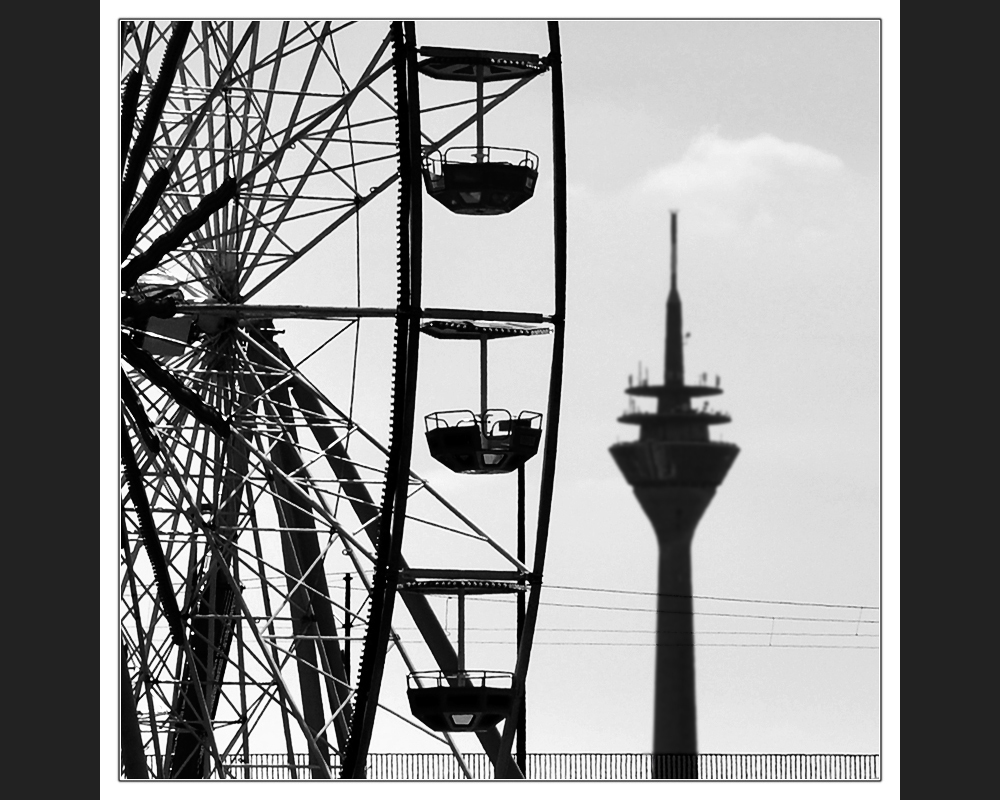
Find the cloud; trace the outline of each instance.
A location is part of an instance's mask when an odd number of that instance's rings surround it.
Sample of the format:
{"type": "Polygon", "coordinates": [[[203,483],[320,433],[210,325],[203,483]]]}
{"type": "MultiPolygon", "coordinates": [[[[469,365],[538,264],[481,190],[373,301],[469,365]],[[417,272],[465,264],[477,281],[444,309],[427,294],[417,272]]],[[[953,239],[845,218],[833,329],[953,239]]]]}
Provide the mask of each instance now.
{"type": "Polygon", "coordinates": [[[837,157],[805,144],[783,141],[768,133],[742,141],[727,140],[711,131],[695,139],[679,161],[657,169],[642,180],[642,188],[649,191],[683,194],[710,194],[744,192],[790,177],[819,177],[836,174],[844,169],[843,162],[837,157]]]}
{"type": "Polygon", "coordinates": [[[719,232],[773,231],[791,224],[795,228],[811,225],[827,226],[823,221],[842,189],[848,171],[841,159],[807,144],[784,141],[768,133],[744,140],[727,140],[714,132],[706,132],[696,138],[679,160],[656,169],[639,181],[638,189],[648,198],[661,198],[673,206],[683,208],[697,220],[696,227],[719,232]]]}

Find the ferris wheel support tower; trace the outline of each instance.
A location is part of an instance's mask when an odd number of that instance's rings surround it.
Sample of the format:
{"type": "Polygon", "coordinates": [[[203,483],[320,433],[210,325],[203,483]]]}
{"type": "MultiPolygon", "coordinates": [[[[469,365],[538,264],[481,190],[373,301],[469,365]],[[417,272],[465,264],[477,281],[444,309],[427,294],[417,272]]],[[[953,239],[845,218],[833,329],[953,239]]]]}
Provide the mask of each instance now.
{"type": "Polygon", "coordinates": [[[699,385],[684,384],[683,337],[681,303],[677,287],[677,213],[671,212],[671,281],[666,310],[665,376],[663,385],[650,386],[640,373],[639,380],[625,391],[633,396],[658,398],[655,414],[630,408],[618,421],[640,425],[639,440],[612,445],[610,451],[654,528],[659,546],[657,629],[653,749],[655,778],[697,778],[697,759],[688,757],[697,753],[693,614],[690,551],[695,529],[740,450],[735,444],[709,441],[708,426],[731,421],[726,414],[709,410],[706,402],[701,409],[692,408],[691,399],[721,394],[721,388],[708,386],[704,374],[699,385]]]}

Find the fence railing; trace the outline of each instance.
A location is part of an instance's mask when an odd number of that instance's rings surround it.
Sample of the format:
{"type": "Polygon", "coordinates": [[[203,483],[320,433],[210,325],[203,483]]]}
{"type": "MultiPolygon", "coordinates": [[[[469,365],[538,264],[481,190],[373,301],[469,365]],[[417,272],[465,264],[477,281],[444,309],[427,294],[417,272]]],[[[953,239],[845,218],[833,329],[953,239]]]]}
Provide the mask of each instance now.
{"type": "MultiPolygon", "coordinates": [[[[526,755],[526,777],[531,780],[634,781],[660,779],[730,781],[880,781],[880,756],[876,754],[731,754],[661,755],[623,753],[536,753],[526,755]]],[[[373,780],[463,780],[465,776],[456,758],[448,753],[384,753],[368,755],[367,778],[373,780]]],[[[229,778],[257,780],[287,780],[312,778],[307,754],[296,754],[292,765],[287,754],[255,754],[246,761],[227,761],[229,778]]],[[[484,753],[463,754],[473,780],[493,779],[493,767],[484,753]]]]}

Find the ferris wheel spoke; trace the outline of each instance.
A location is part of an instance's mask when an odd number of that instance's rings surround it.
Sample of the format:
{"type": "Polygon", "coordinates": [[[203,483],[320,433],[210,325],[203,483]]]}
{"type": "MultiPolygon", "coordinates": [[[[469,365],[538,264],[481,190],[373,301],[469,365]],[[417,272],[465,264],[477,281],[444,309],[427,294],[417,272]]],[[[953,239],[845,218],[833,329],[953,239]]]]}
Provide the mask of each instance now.
{"type": "Polygon", "coordinates": [[[132,385],[122,369],[120,379],[120,393],[122,402],[129,414],[136,428],[143,443],[150,452],[156,455],[160,450],[160,441],[153,429],[145,409],[143,409],[132,385]]]}
{"type": "Polygon", "coordinates": [[[123,215],[129,210],[147,158],[167,101],[169,88],[172,83],[191,29],[191,22],[182,22],[173,26],[166,48],[158,76],[147,99],[143,120],[129,155],[122,183],[121,200],[121,209],[123,215]]]}
{"type": "MultiPolygon", "coordinates": [[[[230,101],[231,86],[235,80],[234,69],[219,70],[219,91],[215,99],[221,100],[222,119],[218,119],[219,114],[213,106],[204,119],[209,140],[213,142],[221,141],[222,146],[209,154],[211,174],[215,183],[219,175],[228,176],[232,174],[233,144],[230,101]]],[[[232,53],[234,62],[248,45],[252,49],[258,40],[259,26],[248,28],[243,42],[237,47],[233,40],[234,28],[232,21],[224,23],[203,22],[203,60],[206,86],[210,81],[209,75],[217,63],[223,63],[225,53],[232,53]],[[215,59],[209,51],[214,51],[215,59]]],[[[209,223],[215,223],[224,224],[221,218],[209,223]]],[[[208,104],[214,105],[210,94],[208,104]]]]}
{"type": "MultiPolygon", "coordinates": [[[[200,712],[199,704],[190,702],[191,690],[199,698],[203,695],[202,684],[206,687],[204,691],[213,707],[217,707],[221,696],[224,702],[229,703],[228,699],[222,692],[222,686],[213,684],[212,674],[221,681],[226,663],[232,663],[228,645],[220,646],[220,642],[227,642],[227,637],[219,635],[232,627],[232,619],[226,610],[233,605],[234,591],[225,569],[225,562],[229,558],[218,549],[213,549],[212,563],[216,566],[213,576],[209,578],[200,603],[201,614],[196,610],[192,615],[192,638],[189,646],[185,648],[189,666],[187,680],[178,683],[178,693],[173,704],[174,709],[180,707],[190,726],[197,722],[191,715],[197,716],[200,712]],[[217,597],[217,602],[206,607],[207,598],[217,597]],[[213,632],[213,624],[218,620],[219,624],[213,632]],[[213,612],[224,611],[221,615],[213,612]]],[[[181,755],[181,766],[174,765],[173,772],[177,775],[186,774],[184,764],[189,762],[201,740],[197,735],[195,739],[183,739],[178,745],[175,741],[174,752],[181,755]]],[[[219,712],[215,711],[210,715],[202,715],[207,721],[203,724],[210,730],[219,712]]]]}
{"type": "Polygon", "coordinates": [[[183,658],[183,665],[178,670],[171,712],[183,721],[175,730],[170,755],[171,764],[170,768],[172,777],[191,777],[200,767],[199,761],[202,754],[213,759],[220,777],[226,777],[226,771],[220,755],[212,722],[213,716],[211,709],[217,696],[207,697],[205,689],[209,662],[197,638],[193,637],[184,641],[179,653],[183,658]]]}
{"type": "MultiPolygon", "coordinates": [[[[244,288],[256,272],[266,271],[276,261],[278,265],[250,289],[243,293],[244,301],[250,299],[281,275],[346,222],[354,218],[363,207],[377,197],[397,180],[398,176],[394,174],[385,179],[381,184],[372,188],[368,194],[357,198],[353,202],[334,206],[314,212],[314,215],[335,212],[346,207],[345,211],[333,222],[307,242],[297,246],[292,246],[279,240],[278,244],[284,244],[284,250],[277,254],[268,248],[253,251],[254,259],[243,271],[240,286],[244,288]],[[264,260],[266,255],[270,261],[264,260]]],[[[271,245],[275,239],[280,238],[274,233],[275,227],[271,222],[261,228],[267,231],[266,244],[271,245]]],[[[290,221],[285,213],[284,223],[290,221]]],[[[292,203],[286,203],[285,208],[290,208],[292,203]]]]}
{"type": "MultiPolygon", "coordinates": [[[[240,41],[230,52],[226,63],[219,69],[215,70],[214,80],[207,94],[190,116],[186,126],[186,130],[178,143],[173,149],[168,165],[172,170],[176,169],[181,159],[193,143],[207,116],[210,121],[208,126],[211,130],[212,123],[209,114],[215,101],[221,94],[230,81],[232,73],[243,51],[260,24],[255,22],[250,24],[240,41]]],[[[203,39],[202,51],[206,60],[206,73],[213,69],[208,64],[209,54],[207,44],[203,39]]],[[[214,150],[211,154],[214,160],[214,150]]]]}
{"type": "MultiPolygon", "coordinates": [[[[292,698],[291,694],[282,676],[282,671],[276,660],[269,657],[267,648],[256,625],[251,622],[248,626],[253,633],[261,654],[269,661],[271,675],[282,698],[282,705],[295,719],[304,735],[312,757],[318,760],[315,768],[325,777],[332,777],[328,764],[313,733],[313,729],[308,723],[304,715],[292,698]]],[[[237,590],[233,595],[245,618],[252,621],[253,617],[241,592],[237,590]]],[[[239,589],[227,564],[220,562],[220,568],[223,575],[234,589],[239,589]]],[[[207,544],[215,551],[215,544],[210,537],[207,544]]]]}
{"type": "Polygon", "coordinates": [[[122,89],[121,106],[120,139],[120,171],[124,174],[128,154],[132,140],[134,127],[138,111],[139,96],[142,78],[138,69],[132,69],[128,73],[122,89]]]}
{"type": "Polygon", "coordinates": [[[171,176],[171,171],[165,167],[160,167],[151,175],[139,200],[129,213],[122,226],[120,252],[123,261],[134,247],[143,227],[147,224],[161,201],[171,176]]]}
{"type": "MultiPolygon", "coordinates": [[[[162,587],[157,591],[156,604],[162,606],[165,598],[169,598],[172,594],[171,590],[164,590],[162,587]]],[[[156,608],[154,607],[151,619],[151,624],[155,624],[156,615],[156,608]]],[[[155,720],[152,714],[150,716],[150,724],[155,727],[155,720]]],[[[142,659],[143,663],[147,665],[148,669],[148,661],[143,654],[142,659]]],[[[202,717],[204,717],[203,711],[198,710],[198,714],[202,717]]],[[[166,662],[162,660],[162,656],[158,656],[165,667],[166,662]]],[[[141,514],[142,503],[140,499],[139,506],[141,514]]],[[[162,652],[162,646],[157,650],[162,652]]],[[[141,625],[136,626],[141,629],[141,625]]],[[[175,686],[180,684],[175,682],[175,686]]],[[[148,671],[153,672],[151,668],[148,671]]]]}
{"type": "MultiPolygon", "coordinates": [[[[360,165],[352,147],[349,160],[342,168],[351,168],[355,180],[351,184],[340,176],[338,168],[331,166],[322,156],[328,144],[337,140],[336,131],[342,128],[348,132],[348,141],[353,144],[352,126],[350,118],[350,112],[353,100],[343,110],[329,130],[320,135],[313,133],[300,137],[299,141],[313,154],[314,164],[320,164],[349,190],[353,199],[358,196],[356,176],[356,168],[360,165]],[[314,149],[310,145],[310,141],[319,141],[320,146],[314,149]]],[[[330,37],[330,53],[324,47],[320,52],[339,80],[344,97],[349,93],[349,85],[342,73],[337,55],[335,38],[330,37]]],[[[367,91],[374,91],[370,82],[366,86],[367,91]]],[[[383,142],[389,146],[395,147],[395,142],[383,142]]],[[[298,190],[294,194],[299,195],[298,190]]]]}
{"type": "MultiPolygon", "coordinates": [[[[380,508],[372,499],[360,477],[351,467],[351,462],[343,448],[338,446],[328,430],[322,427],[310,425],[310,430],[325,453],[331,467],[341,481],[343,490],[351,499],[358,516],[366,525],[377,516],[380,508]]],[[[254,341],[263,357],[268,358],[270,364],[283,366],[289,370],[291,390],[300,408],[307,409],[311,416],[305,417],[306,421],[325,418],[321,405],[325,405],[346,420],[342,412],[295,368],[285,352],[276,346],[272,349],[254,341]]],[[[428,482],[411,470],[409,474],[410,480],[430,494],[470,530],[464,531],[421,519],[408,513],[407,518],[478,539],[487,543],[518,570],[528,574],[529,568],[439,494],[428,482]]],[[[360,425],[356,425],[356,430],[384,454],[388,456],[388,450],[366,432],[360,425]]],[[[374,542],[375,533],[369,528],[369,535],[374,542]]]]}
{"type": "Polygon", "coordinates": [[[128,493],[138,518],[138,527],[157,585],[159,597],[175,640],[178,644],[183,637],[183,625],[172,585],[169,580],[166,561],[155,528],[153,519],[127,430],[123,423],[122,428],[122,457],[128,485],[128,493]]]}
{"type": "Polygon", "coordinates": [[[368,66],[353,88],[331,104],[313,115],[296,130],[291,124],[285,132],[285,137],[280,146],[271,154],[263,159],[249,172],[242,177],[241,183],[247,182],[262,170],[270,166],[272,162],[283,157],[288,150],[301,139],[311,134],[334,113],[339,113],[330,130],[330,134],[338,127],[345,117],[352,103],[364,89],[392,67],[391,59],[386,61],[380,66],[376,66],[390,43],[387,35],[376,51],[368,66]]]}
{"type": "MultiPolygon", "coordinates": [[[[328,430],[321,426],[309,427],[323,450],[331,466],[340,480],[344,491],[355,506],[355,512],[368,523],[377,518],[380,508],[373,500],[360,476],[347,456],[346,449],[336,441],[328,430]]],[[[529,568],[455,508],[433,489],[429,483],[411,471],[410,484],[414,487],[410,496],[423,489],[433,496],[470,529],[464,530],[422,518],[407,511],[406,519],[488,543],[494,549],[517,569],[525,574],[529,573],[529,568]]],[[[306,417],[307,423],[312,419],[321,418],[322,412],[318,396],[312,392],[304,382],[297,380],[292,383],[292,390],[301,408],[308,408],[316,417],[306,417]]],[[[357,430],[364,435],[364,430],[356,425],[357,430]]]]}
{"type": "MultiPolygon", "coordinates": [[[[145,710],[150,730],[155,762],[158,766],[161,762],[160,739],[154,704],[154,695],[159,694],[161,704],[167,701],[149,661],[149,657],[153,644],[151,635],[145,631],[139,611],[139,605],[135,573],[129,568],[128,573],[128,583],[132,599],[131,622],[135,627],[136,638],[131,651],[136,654],[138,663],[133,700],[138,711],[138,702],[140,698],[145,700],[145,710]]],[[[127,658],[126,643],[127,637],[122,636],[123,655],[127,658]]]]}
{"type": "MultiPolygon", "coordinates": [[[[247,242],[254,241],[258,230],[264,229],[269,235],[260,247],[260,252],[266,252],[271,238],[275,233],[275,225],[261,226],[258,221],[262,221],[267,214],[265,210],[276,189],[288,204],[298,193],[294,190],[290,191],[286,184],[287,178],[279,178],[279,168],[285,153],[295,146],[294,135],[295,126],[301,123],[299,116],[319,55],[319,47],[313,51],[310,63],[303,77],[288,121],[279,130],[272,130],[270,112],[273,94],[268,94],[268,107],[262,115],[257,150],[260,155],[246,172],[241,171],[242,181],[248,183],[246,191],[252,194],[256,187],[259,200],[257,212],[251,216],[255,223],[249,227],[245,238],[247,242]],[[248,180],[271,162],[264,184],[258,188],[248,180]],[[265,144],[278,142],[273,154],[263,156],[265,144]]],[[[275,58],[272,74],[272,88],[279,74],[281,59],[280,55],[275,58]]],[[[299,188],[309,174],[307,169],[301,173],[299,188]]],[[[246,267],[244,254],[241,265],[241,270],[246,267]]],[[[245,214],[251,213],[247,202],[245,214]]],[[[245,254],[248,248],[242,248],[245,254]]],[[[235,278],[241,279],[238,273],[235,278]]]]}
{"type": "Polygon", "coordinates": [[[137,56],[134,63],[142,68],[144,72],[149,72],[149,59],[154,47],[165,46],[168,41],[172,29],[170,25],[164,26],[146,25],[145,38],[140,38],[138,27],[134,27],[132,39],[135,43],[137,56]]]}
{"type": "MultiPolygon", "coordinates": [[[[151,470],[150,487],[163,526],[180,534],[182,521],[190,522],[195,519],[200,520],[206,508],[210,507],[212,498],[207,476],[208,469],[214,464],[216,456],[209,452],[212,441],[208,430],[202,427],[195,421],[189,438],[178,435],[169,438],[169,449],[166,454],[161,453],[159,462],[155,462],[151,456],[146,467],[151,470]],[[177,491],[182,475],[193,475],[193,486],[185,494],[177,491]],[[166,518],[158,507],[161,499],[169,511],[166,518]],[[183,463],[179,469],[173,466],[179,456],[183,456],[183,463]],[[167,479],[159,479],[156,472],[162,469],[167,479]]],[[[186,414],[181,419],[182,423],[191,417],[186,414]]],[[[173,547],[173,536],[167,547],[173,547]]]]}
{"type": "MultiPolygon", "coordinates": [[[[207,129],[211,132],[215,129],[214,116],[208,113],[217,97],[223,92],[230,72],[244,46],[256,31],[256,27],[251,25],[239,45],[231,49],[232,54],[227,63],[215,70],[217,77],[210,89],[200,89],[196,81],[189,89],[189,74],[193,76],[192,66],[185,61],[179,71],[182,93],[173,106],[180,115],[181,125],[187,118],[186,131],[182,131],[178,144],[171,144],[171,131],[175,126],[164,123],[161,135],[168,150],[160,155],[165,160],[151,179],[138,212],[145,212],[147,206],[162,197],[167,177],[175,173],[182,158],[190,149],[195,137],[207,115],[207,129]],[[199,102],[192,106],[191,97],[199,102]]],[[[190,162],[194,169],[193,178],[200,194],[213,200],[204,201],[199,209],[192,209],[183,192],[173,192],[181,208],[188,211],[184,216],[163,217],[174,228],[153,243],[143,258],[132,267],[136,270],[142,265],[147,272],[154,267],[163,250],[168,251],[177,247],[183,237],[192,232],[191,228],[208,225],[209,230],[215,228],[214,213],[229,199],[225,196],[235,191],[235,187],[227,187],[221,176],[216,177],[216,158],[211,151],[205,157],[196,146],[190,162]],[[203,157],[207,162],[206,166],[200,167],[203,157]]],[[[145,213],[133,213],[122,244],[127,247],[134,241],[135,229],[143,226],[148,218],[145,213]]],[[[201,40],[200,47],[207,66],[210,62],[208,42],[209,33],[201,40]]],[[[223,147],[223,168],[227,149],[223,147]]],[[[194,55],[188,55],[189,60],[194,61],[194,55]]]]}
{"type": "Polygon", "coordinates": [[[121,747],[125,777],[131,779],[146,779],[148,775],[138,716],[138,711],[132,691],[132,680],[129,669],[126,647],[124,642],[121,647],[120,664],[120,702],[122,718],[122,732],[121,747]]]}
{"type": "MultiPolygon", "coordinates": [[[[168,673],[168,667],[163,654],[156,650],[151,650],[151,655],[156,657],[156,662],[147,665],[140,663],[140,671],[136,673],[136,683],[135,690],[145,701],[145,708],[152,735],[156,743],[154,748],[158,753],[162,745],[161,738],[162,732],[169,728],[160,725],[160,716],[156,711],[156,703],[163,707],[168,707],[170,699],[165,690],[170,681],[169,676],[164,680],[164,675],[168,673]]],[[[138,659],[142,657],[142,652],[130,648],[128,652],[131,658],[138,659]]]]}
{"type": "MultiPolygon", "coordinates": [[[[294,197],[302,192],[307,178],[313,174],[320,155],[325,149],[337,130],[343,125],[353,104],[364,89],[376,80],[391,67],[391,60],[387,60],[380,66],[376,66],[388,44],[387,38],[382,44],[355,86],[329,105],[304,122],[293,119],[286,128],[284,140],[276,151],[262,160],[243,176],[241,184],[247,182],[298,142],[306,143],[306,138],[314,133],[320,125],[335,113],[336,117],[330,125],[324,128],[321,143],[308,168],[302,173],[297,185],[289,194],[294,197]]],[[[286,203],[280,210],[274,223],[270,225],[258,252],[266,252],[276,228],[289,214],[291,204],[286,203]]],[[[251,275],[259,265],[261,256],[257,255],[244,264],[240,285],[242,290],[246,287],[251,275]]],[[[343,217],[307,246],[297,252],[302,255],[342,223],[343,217]]],[[[251,295],[257,292],[285,269],[270,275],[260,284],[255,287],[251,295]]],[[[366,198],[359,198],[355,189],[356,204],[358,208],[365,202],[366,198]]],[[[257,216],[264,217],[262,200],[257,216]]],[[[356,208],[349,211],[345,218],[356,212],[356,208]]],[[[271,181],[277,172],[271,169],[271,181]]],[[[369,194],[368,199],[374,196],[374,192],[369,194]]]]}
{"type": "Polygon", "coordinates": [[[132,258],[122,269],[122,287],[126,292],[137,282],[138,278],[156,268],[163,257],[180,245],[189,235],[203,226],[213,214],[221,209],[236,196],[237,186],[235,179],[227,178],[218,189],[204,196],[198,206],[178,220],[175,226],[152,242],[146,250],[132,258]]]}
{"type": "MultiPolygon", "coordinates": [[[[267,662],[269,669],[267,674],[271,675],[270,669],[279,662],[279,653],[275,643],[276,632],[272,616],[272,608],[268,581],[266,575],[266,563],[263,554],[256,511],[256,506],[250,506],[250,522],[256,557],[253,563],[253,567],[261,582],[261,593],[262,605],[266,619],[264,628],[266,633],[261,633],[255,622],[250,622],[257,641],[263,647],[269,647],[269,658],[262,653],[261,655],[267,662]]],[[[291,713],[284,701],[284,696],[272,674],[271,679],[278,695],[276,701],[279,709],[289,762],[293,767],[294,777],[294,760],[289,717],[291,713]]],[[[265,690],[270,695],[269,687],[265,690]]]]}
{"type": "Polygon", "coordinates": [[[134,344],[131,339],[123,335],[121,339],[122,355],[129,364],[141,372],[152,382],[172,397],[178,404],[186,409],[201,422],[209,427],[218,435],[225,438],[229,435],[230,425],[217,411],[204,403],[198,396],[161,366],[147,353],[134,344]]]}
{"type": "MultiPolygon", "coordinates": [[[[310,451],[313,455],[312,464],[324,457],[336,478],[341,491],[333,493],[338,499],[345,497],[350,500],[355,513],[374,544],[376,535],[370,530],[371,523],[377,518],[380,508],[371,498],[358,471],[359,464],[352,460],[348,454],[345,444],[346,439],[350,432],[360,429],[357,423],[345,418],[333,420],[323,413],[319,403],[296,378],[297,370],[281,347],[276,349],[272,356],[289,371],[283,375],[281,382],[288,385],[304,424],[316,441],[319,449],[310,451]],[[336,431],[340,427],[346,432],[344,436],[338,437],[336,431]]],[[[286,402],[285,407],[291,409],[291,402],[286,402]]],[[[307,452],[300,444],[300,451],[307,452]]]]}
{"type": "MultiPolygon", "coordinates": [[[[319,551],[315,539],[315,531],[299,531],[295,538],[283,534],[282,545],[286,572],[289,573],[288,586],[296,659],[307,722],[326,742],[324,721],[319,672],[324,672],[327,696],[333,708],[347,701],[338,685],[346,686],[347,678],[339,648],[334,641],[315,642],[309,635],[315,631],[321,635],[336,636],[335,624],[331,631],[332,613],[329,604],[318,599],[327,597],[325,578],[320,570],[302,571],[301,562],[309,562],[314,550],[319,551]],[[306,584],[312,589],[311,593],[305,590],[306,584]],[[317,662],[317,654],[322,665],[317,662]]],[[[343,748],[349,722],[343,714],[335,727],[339,748],[343,748]]],[[[296,527],[307,527],[305,520],[295,518],[294,512],[290,521],[296,527]]]]}
{"type": "MultiPolygon", "coordinates": [[[[277,136],[271,132],[269,123],[273,105],[276,95],[274,91],[279,73],[279,56],[276,54],[264,106],[258,103],[252,83],[252,76],[245,74],[240,76],[245,83],[243,87],[245,98],[243,122],[243,137],[251,145],[252,163],[248,166],[244,164],[248,154],[247,149],[241,149],[238,175],[256,172],[258,163],[265,157],[265,149],[277,136]],[[255,111],[258,119],[256,138],[251,142],[253,132],[250,120],[251,111],[255,111]]],[[[282,185],[278,184],[279,175],[276,169],[268,170],[265,181],[257,181],[246,187],[241,194],[245,197],[237,223],[233,227],[233,231],[243,231],[244,246],[239,246],[235,232],[230,252],[238,254],[234,268],[234,280],[241,282],[252,247],[245,246],[256,241],[270,199],[277,189],[283,196],[287,196],[282,185]],[[256,209],[252,205],[256,199],[256,209]]],[[[284,49],[288,23],[282,27],[275,53],[280,54],[284,49]]]]}
{"type": "Polygon", "coordinates": [[[244,437],[240,431],[235,431],[234,435],[243,440],[265,469],[268,475],[269,489],[277,496],[282,496],[288,504],[304,512],[308,511],[330,528],[340,537],[349,542],[373,564],[376,557],[339,523],[322,503],[320,498],[315,499],[271,457],[244,437]],[[287,497],[283,496],[281,491],[287,491],[287,497]],[[275,489],[274,486],[281,486],[282,490],[275,489]],[[273,481],[274,485],[269,484],[273,481]]]}
{"type": "MultiPolygon", "coordinates": [[[[269,376],[265,373],[256,373],[257,368],[267,369],[264,365],[254,364],[251,359],[249,364],[259,382],[260,389],[265,405],[270,405],[272,415],[280,421],[284,435],[277,438],[276,445],[282,449],[271,455],[276,474],[284,475],[289,482],[301,481],[303,487],[308,486],[315,494],[322,508],[314,509],[320,514],[317,518],[328,524],[333,523],[333,528],[338,534],[350,536],[349,541],[353,541],[354,537],[346,532],[332,514],[322,498],[327,490],[321,490],[308,476],[308,467],[299,454],[310,452],[301,442],[292,443],[295,424],[291,417],[292,408],[289,397],[287,384],[288,378],[287,374],[275,373],[269,376]]],[[[317,463],[322,454],[314,456],[312,463],[317,463]]],[[[333,496],[339,497],[341,493],[333,492],[333,496]]],[[[306,420],[306,428],[313,429],[306,420]]],[[[368,521],[359,516],[363,523],[368,521]]]]}

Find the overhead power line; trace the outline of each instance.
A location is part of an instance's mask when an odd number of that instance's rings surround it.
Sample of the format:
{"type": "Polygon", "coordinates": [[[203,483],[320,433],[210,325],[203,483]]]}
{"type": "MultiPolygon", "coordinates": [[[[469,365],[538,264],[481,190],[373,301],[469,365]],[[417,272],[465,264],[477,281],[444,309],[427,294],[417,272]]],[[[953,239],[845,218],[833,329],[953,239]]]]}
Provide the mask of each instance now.
{"type": "MultiPolygon", "coordinates": [[[[761,636],[786,637],[793,636],[817,638],[837,637],[856,638],[880,638],[880,633],[833,633],[823,632],[819,633],[809,632],[749,631],[727,630],[725,631],[696,631],[697,637],[726,635],[743,636],[761,636]]],[[[580,633],[616,633],[642,635],[653,635],[658,632],[654,630],[638,630],[626,628],[557,628],[537,627],[535,632],[580,633]]],[[[465,627],[466,632],[472,631],[484,632],[516,631],[516,627],[510,626],[501,626],[497,627],[465,627]]],[[[413,626],[394,626],[395,631],[414,631],[419,629],[413,626]]]]}
{"type": "MultiPolygon", "coordinates": [[[[554,607],[577,608],[593,610],[626,611],[630,612],[678,614],[696,616],[704,616],[774,620],[790,620],[808,622],[825,622],[867,624],[880,624],[880,620],[868,620],[844,617],[836,618],[827,618],[783,615],[765,614],[750,614],[733,612],[679,611],[664,610],[660,611],[654,608],[641,608],[617,606],[605,606],[586,604],[563,603],[540,601],[540,605],[554,607]]],[[[511,603],[516,601],[497,598],[492,598],[473,596],[467,599],[480,602],[511,603]]]]}
{"type": "MultiPolygon", "coordinates": [[[[839,608],[857,611],[878,611],[880,606],[854,603],[834,603],[807,601],[780,600],[757,598],[745,598],[711,595],[695,595],[689,597],[699,600],[770,605],[782,605],[824,608],[839,608]]],[[[652,591],[629,590],[603,587],[575,586],[543,583],[542,588],[547,589],[603,593],[650,597],[666,597],[685,598],[690,596],[652,591]]],[[[338,573],[332,572],[327,575],[330,580],[338,578],[338,573]]],[[[556,605],[548,601],[541,600],[542,605],[556,605]]]]}
{"type": "MultiPolygon", "coordinates": [[[[790,644],[758,643],[722,642],[715,643],[705,642],[684,643],[628,642],[595,641],[573,642],[534,641],[532,646],[599,646],[622,647],[733,647],[756,648],[785,649],[822,649],[879,650],[879,645],[821,644],[790,644]]],[[[512,645],[510,641],[469,640],[465,644],[484,645],[512,645]]],[[[402,640],[403,644],[420,644],[423,640],[402,640]]]]}
{"type": "MultiPolygon", "coordinates": [[[[689,595],[694,599],[698,599],[731,602],[786,605],[817,607],[877,610],[879,606],[873,606],[858,604],[826,603],[816,602],[738,598],[708,595],[689,595]]],[[[590,587],[544,584],[542,588],[553,589],[583,591],[658,597],[688,597],[684,595],[656,592],[590,587]]]]}

